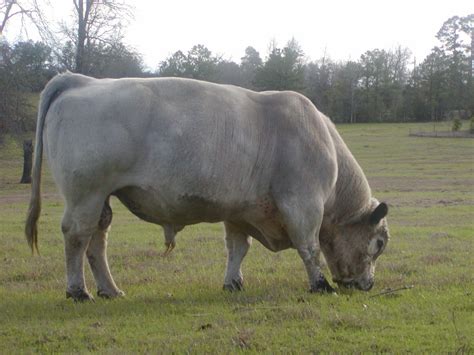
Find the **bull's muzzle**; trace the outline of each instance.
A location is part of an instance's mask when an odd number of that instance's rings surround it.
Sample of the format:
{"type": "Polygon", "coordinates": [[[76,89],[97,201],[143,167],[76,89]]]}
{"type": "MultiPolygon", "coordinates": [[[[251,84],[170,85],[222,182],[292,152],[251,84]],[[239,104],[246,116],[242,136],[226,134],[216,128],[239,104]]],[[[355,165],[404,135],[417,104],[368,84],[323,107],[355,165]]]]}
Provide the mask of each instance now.
{"type": "Polygon", "coordinates": [[[356,289],[364,291],[368,291],[371,290],[374,284],[374,279],[370,279],[368,280],[353,280],[349,281],[333,280],[335,282],[341,287],[348,289],[356,289]]]}

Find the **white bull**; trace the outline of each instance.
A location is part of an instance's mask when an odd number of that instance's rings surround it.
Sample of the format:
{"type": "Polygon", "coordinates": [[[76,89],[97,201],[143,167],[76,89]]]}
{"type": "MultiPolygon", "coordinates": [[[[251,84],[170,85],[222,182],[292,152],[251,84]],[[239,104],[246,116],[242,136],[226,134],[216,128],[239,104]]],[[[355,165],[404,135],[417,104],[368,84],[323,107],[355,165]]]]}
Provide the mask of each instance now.
{"type": "Polygon", "coordinates": [[[374,199],[364,174],[329,119],[319,112],[307,98],[294,92],[255,92],[236,87],[185,79],[172,78],[100,80],[66,72],[52,79],[42,93],[38,115],[31,201],[25,231],[30,246],[37,249],[37,223],[40,212],[40,186],[43,144],[54,179],[65,201],[62,231],[64,235],[67,273],[67,296],[80,300],[92,299],[84,282],[84,254],[88,259],[101,297],[122,296],[110,273],[106,255],[107,236],[112,214],[108,200],[114,194],[133,213],[144,220],[165,226],[171,234],[188,224],[224,221],[228,256],[224,287],[230,290],[242,289],[241,263],[248,250],[252,236],[273,252],[294,247],[304,262],[308,275],[311,292],[333,291],[321,272],[319,258],[322,249],[335,282],[367,290],[372,288],[375,260],[383,250],[389,238],[386,222],[387,205],[374,199]]]}

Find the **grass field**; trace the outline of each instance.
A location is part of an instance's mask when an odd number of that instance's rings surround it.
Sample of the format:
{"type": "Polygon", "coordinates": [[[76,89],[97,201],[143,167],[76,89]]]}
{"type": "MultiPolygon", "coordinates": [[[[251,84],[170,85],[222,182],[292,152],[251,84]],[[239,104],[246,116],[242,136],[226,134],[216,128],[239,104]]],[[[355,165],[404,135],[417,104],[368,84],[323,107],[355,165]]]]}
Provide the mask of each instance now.
{"type": "MultiPolygon", "coordinates": [[[[474,351],[474,243],[474,139],[408,137],[408,131],[430,126],[421,124],[373,124],[339,126],[341,134],[364,169],[376,197],[390,203],[389,222],[392,238],[386,251],[378,261],[375,287],[369,292],[346,292],[335,295],[317,295],[309,293],[303,264],[294,250],[273,254],[255,241],[244,262],[245,292],[228,293],[221,290],[226,257],[221,224],[202,224],[186,228],[177,238],[178,246],[168,258],[160,257],[164,248],[161,228],[141,221],[132,215],[116,200],[111,201],[114,214],[109,246],[109,259],[116,282],[127,294],[126,298],[110,301],[97,299],[96,303],[76,304],[65,298],[65,275],[62,237],[59,226],[63,207],[48,170],[44,168],[43,211],[40,221],[40,257],[31,257],[22,232],[30,187],[17,184],[21,175],[22,155],[20,145],[9,138],[0,149],[0,353],[49,352],[83,352],[226,353],[242,351],[307,353],[312,352],[421,352],[466,353],[474,351]],[[382,290],[414,286],[402,291],[381,295],[382,290]]],[[[87,270],[88,286],[95,292],[91,272],[87,270]]]]}

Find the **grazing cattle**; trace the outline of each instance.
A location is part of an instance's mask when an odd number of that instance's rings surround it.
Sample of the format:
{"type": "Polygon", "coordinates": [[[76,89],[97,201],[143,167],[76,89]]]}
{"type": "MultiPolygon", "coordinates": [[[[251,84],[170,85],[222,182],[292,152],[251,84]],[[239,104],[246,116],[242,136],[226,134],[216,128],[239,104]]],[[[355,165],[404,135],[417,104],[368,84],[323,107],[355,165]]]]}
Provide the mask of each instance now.
{"type": "Polygon", "coordinates": [[[112,278],[106,256],[107,235],[112,215],[108,197],[115,196],[134,214],[143,220],[164,226],[167,243],[174,246],[174,234],[185,226],[202,222],[224,222],[228,256],[224,289],[237,290],[242,289],[241,263],[249,248],[252,236],[273,252],[289,248],[295,248],[306,266],[311,292],[333,291],[320,269],[319,254],[323,251],[335,283],[368,291],[373,285],[375,260],[384,250],[389,237],[386,221],[387,205],[374,200],[363,172],[329,119],[317,110],[307,98],[295,92],[255,92],[237,87],[179,78],[127,79],[96,79],[67,72],[53,78],[42,92],[37,123],[32,193],[25,231],[31,249],[37,249],[37,223],[40,212],[40,184],[43,149],[46,154],[55,181],[66,203],[61,226],[64,235],[67,276],[67,296],[77,300],[91,299],[84,280],[84,255],[88,259],[97,285],[98,295],[109,298],[123,295],[112,278]]]}

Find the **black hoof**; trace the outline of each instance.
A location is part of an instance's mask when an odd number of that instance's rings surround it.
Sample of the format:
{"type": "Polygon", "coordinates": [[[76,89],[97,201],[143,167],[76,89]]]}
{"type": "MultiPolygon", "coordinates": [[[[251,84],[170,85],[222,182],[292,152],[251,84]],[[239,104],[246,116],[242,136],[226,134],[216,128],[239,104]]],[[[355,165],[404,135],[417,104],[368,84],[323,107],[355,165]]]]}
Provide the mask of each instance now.
{"type": "Polygon", "coordinates": [[[230,284],[224,284],[223,286],[223,290],[230,291],[230,292],[241,291],[243,290],[243,280],[241,279],[237,279],[239,280],[232,280],[232,283],[230,284]]]}
{"type": "Polygon", "coordinates": [[[76,302],[95,302],[94,298],[87,292],[85,290],[81,289],[77,289],[77,290],[70,291],[66,291],[66,298],[71,298],[76,302]]]}
{"type": "Polygon", "coordinates": [[[126,296],[125,295],[125,293],[123,291],[119,290],[113,291],[113,292],[101,290],[98,290],[97,292],[97,296],[106,299],[112,299],[122,297],[126,296]]]}
{"type": "Polygon", "coordinates": [[[323,275],[321,277],[317,282],[317,283],[311,286],[310,292],[313,293],[335,293],[336,291],[328,282],[323,275]]]}

